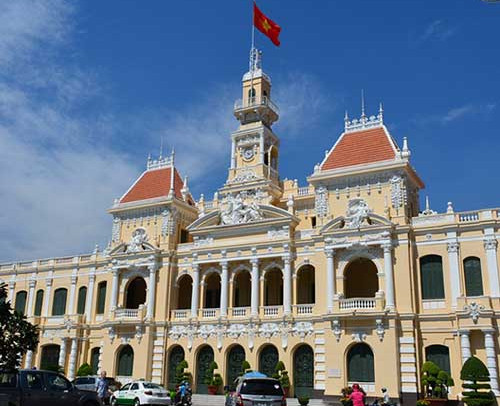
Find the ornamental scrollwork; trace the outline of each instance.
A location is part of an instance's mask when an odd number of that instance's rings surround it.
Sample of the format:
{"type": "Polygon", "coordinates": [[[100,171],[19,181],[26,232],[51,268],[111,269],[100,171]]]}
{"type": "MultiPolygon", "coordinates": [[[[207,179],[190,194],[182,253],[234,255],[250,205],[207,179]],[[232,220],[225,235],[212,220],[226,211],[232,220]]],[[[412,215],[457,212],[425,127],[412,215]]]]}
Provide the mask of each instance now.
{"type": "Polygon", "coordinates": [[[307,336],[313,334],[314,330],[313,324],[310,322],[296,322],[292,329],[292,333],[296,336],[301,337],[299,338],[303,339],[307,336]]]}
{"type": "Polygon", "coordinates": [[[345,219],[345,224],[347,228],[356,229],[360,227],[365,224],[371,224],[370,216],[371,212],[365,200],[360,198],[352,199],[348,202],[348,207],[345,219]]]}
{"type": "Polygon", "coordinates": [[[471,303],[464,306],[464,311],[470,316],[474,323],[478,323],[477,322],[481,313],[485,308],[484,305],[479,304],[476,302],[471,302],[471,303]]]}
{"type": "Polygon", "coordinates": [[[143,244],[147,242],[148,241],[148,237],[144,228],[137,228],[132,234],[132,236],[128,244],[126,251],[126,253],[134,253],[139,252],[144,250],[144,248],[143,244]]]}
{"type": "Polygon", "coordinates": [[[257,204],[253,202],[249,204],[244,203],[241,193],[234,196],[228,195],[226,199],[226,208],[221,211],[221,225],[227,225],[242,224],[260,220],[263,218],[261,211],[257,204]]]}
{"type": "Polygon", "coordinates": [[[319,217],[326,217],[328,214],[328,190],[325,186],[321,186],[316,189],[315,194],[315,207],[316,215],[319,217]]]}

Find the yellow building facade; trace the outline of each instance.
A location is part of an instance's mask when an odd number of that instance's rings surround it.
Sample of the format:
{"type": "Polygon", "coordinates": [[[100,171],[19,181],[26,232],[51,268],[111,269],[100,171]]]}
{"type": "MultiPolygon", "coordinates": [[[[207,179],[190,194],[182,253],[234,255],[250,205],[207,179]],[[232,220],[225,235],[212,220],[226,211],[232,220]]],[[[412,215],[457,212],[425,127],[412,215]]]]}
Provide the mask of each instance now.
{"type": "Polygon", "coordinates": [[[194,200],[175,166],[174,155],[148,160],[146,169],[109,211],[113,218],[111,244],[102,252],[97,249],[89,255],[0,264],[0,280],[8,284],[9,298],[15,307],[41,328],[38,351],[28,353],[23,361],[24,367],[61,365],[69,378],[73,378],[79,365],[87,361],[96,371],[105,370],[123,382],[140,377],[173,386],[176,365],[184,358],[188,363],[196,393],[206,392],[203,380],[210,361],[215,360],[226,383],[238,376],[244,359],[255,369],[271,375],[278,360],[283,361],[291,379],[291,394],[307,394],[333,401],[345,386],[358,381],[370,396],[378,395],[382,387],[411,405],[420,390],[419,370],[425,360],[433,360],[456,380],[449,397],[457,400],[461,391],[460,368],[465,359],[474,354],[488,366],[493,390],[499,396],[498,376],[499,354],[498,320],[500,311],[499,250],[500,209],[455,212],[450,202],[446,213],[436,213],[427,205],[420,213],[419,191],[425,186],[411,165],[411,153],[405,138],[400,146],[385,127],[382,106],[376,116],[361,115],[360,119],[345,118],[345,130],[307,179],[307,186],[300,186],[296,180],[282,180],[278,171],[280,140],[271,127],[279,118],[279,108],[272,102],[270,78],[262,71],[260,52],[252,50],[249,69],[242,79],[242,96],[233,109],[240,126],[231,135],[231,159],[226,183],[209,199],[194,200]]]}

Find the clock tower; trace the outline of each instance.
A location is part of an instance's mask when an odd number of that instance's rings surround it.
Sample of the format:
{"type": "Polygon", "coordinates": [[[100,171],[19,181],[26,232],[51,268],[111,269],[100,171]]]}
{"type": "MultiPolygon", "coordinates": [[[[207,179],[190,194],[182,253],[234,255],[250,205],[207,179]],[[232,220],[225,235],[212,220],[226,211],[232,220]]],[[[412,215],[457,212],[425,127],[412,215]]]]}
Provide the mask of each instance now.
{"type": "Polygon", "coordinates": [[[264,203],[269,204],[279,199],[282,193],[282,188],[278,172],[279,140],[272,130],[272,125],[279,119],[279,109],[273,102],[271,96],[271,81],[268,75],[262,71],[261,51],[253,48],[250,53],[249,71],[244,74],[242,81],[242,98],[235,103],[234,114],[240,124],[238,129],[231,136],[231,162],[227,181],[219,193],[230,194],[242,192],[253,193],[264,203]]]}

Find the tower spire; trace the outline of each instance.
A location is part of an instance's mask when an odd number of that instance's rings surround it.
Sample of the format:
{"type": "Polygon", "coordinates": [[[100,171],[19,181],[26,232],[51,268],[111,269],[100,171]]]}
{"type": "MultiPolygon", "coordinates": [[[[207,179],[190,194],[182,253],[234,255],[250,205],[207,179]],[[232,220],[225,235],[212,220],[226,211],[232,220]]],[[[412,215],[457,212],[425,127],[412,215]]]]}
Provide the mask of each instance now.
{"type": "Polygon", "coordinates": [[[364,89],[361,89],[361,117],[362,119],[366,118],[365,109],[365,102],[364,93],[364,89]]]}

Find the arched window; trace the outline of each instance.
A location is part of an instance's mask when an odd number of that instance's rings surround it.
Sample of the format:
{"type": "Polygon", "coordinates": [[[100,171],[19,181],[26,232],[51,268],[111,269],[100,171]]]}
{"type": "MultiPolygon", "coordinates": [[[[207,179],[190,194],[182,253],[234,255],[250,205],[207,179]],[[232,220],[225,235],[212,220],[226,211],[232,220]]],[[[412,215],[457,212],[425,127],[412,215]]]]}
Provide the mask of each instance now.
{"type": "Polygon", "coordinates": [[[85,312],[87,289],[86,287],[80,287],[78,293],[77,310],[77,314],[84,314],[85,312]]]}
{"type": "Polygon", "coordinates": [[[92,371],[94,375],[97,375],[98,371],[99,364],[100,348],[98,347],[93,347],[91,351],[90,364],[92,371]]]}
{"type": "Polygon", "coordinates": [[[26,291],[20,291],[16,293],[15,306],[15,311],[19,313],[24,315],[25,314],[27,293],[26,291]]]}
{"type": "Polygon", "coordinates": [[[298,270],[297,275],[297,304],[315,304],[315,270],[313,266],[309,265],[305,265],[298,270]]]}
{"type": "Polygon", "coordinates": [[[177,296],[177,309],[190,309],[191,305],[191,301],[192,295],[193,284],[191,276],[187,275],[183,275],[178,281],[177,296]]]}
{"type": "Polygon", "coordinates": [[[265,346],[260,352],[259,357],[259,371],[269,377],[272,377],[275,371],[276,364],[279,360],[279,356],[277,348],[273,345],[269,344],[265,346]]]}
{"type": "Polygon", "coordinates": [[[374,298],[379,288],[379,284],[376,265],[370,259],[364,258],[357,258],[348,264],[345,270],[344,291],[345,298],[374,298]]]}
{"type": "Polygon", "coordinates": [[[168,359],[168,369],[167,371],[168,375],[167,379],[168,384],[168,388],[175,388],[178,383],[176,380],[176,369],[180,362],[185,359],[185,354],[184,349],[179,345],[175,345],[170,351],[168,359]]]}
{"type": "Polygon", "coordinates": [[[133,372],[134,352],[130,345],[125,345],[127,346],[122,347],[118,354],[117,361],[117,376],[132,376],[133,372]]]}
{"type": "Polygon", "coordinates": [[[428,255],[420,258],[420,273],[421,277],[422,299],[444,299],[445,297],[443,275],[442,260],[441,256],[435,255],[428,255]]]}
{"type": "Polygon", "coordinates": [[[281,270],[277,268],[275,268],[266,272],[264,280],[265,289],[264,292],[264,305],[268,306],[283,305],[283,278],[281,270]]]}
{"type": "Polygon", "coordinates": [[[353,383],[360,382],[375,382],[374,371],[374,357],[371,349],[367,344],[362,343],[354,345],[348,352],[347,357],[347,369],[348,381],[353,383]]]}
{"type": "Polygon", "coordinates": [[[443,370],[449,373],[451,372],[450,364],[449,349],[447,346],[441,345],[432,345],[425,348],[426,361],[431,361],[443,370]]]}
{"type": "Polygon", "coordinates": [[[60,350],[60,346],[55,344],[49,344],[51,345],[46,345],[42,347],[40,363],[40,369],[50,369],[58,367],[60,350]]]}
{"type": "Polygon", "coordinates": [[[53,316],[57,316],[64,315],[66,311],[67,291],[68,290],[64,288],[60,288],[56,290],[55,290],[54,294],[52,310],[52,314],[53,316]]]}
{"type": "Polygon", "coordinates": [[[234,307],[249,307],[251,303],[251,280],[250,273],[245,270],[235,275],[233,285],[234,294],[233,301],[234,307]]]}
{"type": "Polygon", "coordinates": [[[105,310],[106,296],[107,285],[106,281],[105,281],[98,283],[97,294],[97,304],[96,313],[99,314],[103,314],[105,310]]]}
{"type": "Polygon", "coordinates": [[[294,388],[295,396],[300,397],[304,396],[311,397],[314,389],[314,355],[313,350],[308,344],[302,344],[294,351],[293,364],[294,388]]]}
{"type": "Polygon", "coordinates": [[[220,308],[221,286],[221,281],[220,277],[218,273],[213,272],[209,274],[206,278],[204,307],[207,308],[220,308]]]}
{"type": "Polygon", "coordinates": [[[211,363],[214,361],[214,354],[213,349],[208,345],[204,345],[199,351],[197,355],[196,378],[196,383],[197,393],[204,394],[208,393],[208,386],[205,380],[208,371],[211,363]]]}
{"type": "Polygon", "coordinates": [[[36,292],[35,304],[34,315],[37,316],[41,316],[42,309],[43,303],[44,291],[41,289],[36,292]]]}
{"type": "Polygon", "coordinates": [[[140,305],[144,304],[146,300],[146,290],[147,288],[145,280],[141,277],[136,277],[129,283],[126,292],[126,299],[125,308],[130,309],[138,309],[140,305]]]}
{"type": "Polygon", "coordinates": [[[479,258],[475,257],[469,257],[464,259],[464,271],[466,292],[466,296],[483,296],[483,288],[481,267],[481,263],[479,258]]]}
{"type": "Polygon", "coordinates": [[[242,364],[245,359],[245,349],[239,344],[232,346],[230,350],[227,355],[226,370],[227,377],[226,380],[227,385],[233,386],[235,379],[243,373],[242,368],[242,364]]]}

